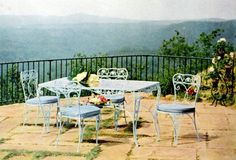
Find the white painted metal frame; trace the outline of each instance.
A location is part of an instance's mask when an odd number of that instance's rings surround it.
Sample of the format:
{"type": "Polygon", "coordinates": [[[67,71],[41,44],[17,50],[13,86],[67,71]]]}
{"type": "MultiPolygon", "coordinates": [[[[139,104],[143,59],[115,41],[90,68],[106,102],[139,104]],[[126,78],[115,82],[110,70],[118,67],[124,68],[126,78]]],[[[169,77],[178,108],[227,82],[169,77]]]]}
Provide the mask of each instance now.
{"type": "Polygon", "coordinates": [[[127,80],[128,76],[128,72],[126,68],[100,68],[97,72],[97,76],[98,74],[99,78],[104,79],[112,79],[127,80]]]}
{"type": "MultiPolygon", "coordinates": [[[[24,106],[24,116],[23,127],[29,118],[29,112],[31,107],[33,106],[37,107],[37,117],[35,121],[35,125],[37,125],[40,112],[42,112],[44,121],[43,120],[44,132],[49,132],[50,118],[51,108],[54,104],[58,105],[58,101],[53,100],[53,102],[48,101],[47,103],[42,103],[41,100],[42,91],[38,88],[38,75],[37,71],[33,70],[28,70],[20,73],[20,78],[24,95],[25,101],[24,106]],[[34,99],[38,101],[38,103],[30,103],[30,101],[28,101],[32,99],[34,99]]],[[[54,97],[51,97],[53,99],[55,99],[55,95],[54,97]]],[[[49,99],[50,99],[50,95],[49,97],[48,95],[49,99]]]]}
{"type": "MultiPolygon", "coordinates": [[[[153,113],[153,117],[155,129],[157,134],[157,140],[160,141],[160,130],[158,118],[158,113],[164,113],[170,115],[172,122],[174,130],[174,145],[178,145],[178,137],[179,135],[181,122],[180,117],[182,115],[188,115],[192,120],[194,128],[196,133],[197,139],[199,142],[199,135],[197,130],[196,119],[196,114],[195,110],[198,94],[200,88],[201,80],[200,76],[198,75],[184,74],[178,73],[174,75],[172,79],[174,88],[174,100],[172,104],[176,105],[177,106],[186,106],[190,108],[189,110],[183,110],[185,109],[184,107],[182,111],[168,110],[164,110],[160,109],[160,106],[166,104],[160,104],[160,99],[158,95],[157,106],[153,113]],[[190,95],[188,92],[189,88],[194,90],[194,94],[190,95]]],[[[168,107],[168,104],[165,106],[168,107]]]]}
{"type": "MultiPolygon", "coordinates": [[[[117,91],[127,92],[131,92],[133,94],[134,102],[133,111],[131,112],[127,110],[125,110],[127,114],[131,117],[133,125],[133,136],[136,146],[138,146],[137,128],[137,124],[139,116],[141,96],[140,97],[140,92],[148,92],[157,91],[157,98],[159,102],[159,100],[161,91],[160,84],[159,82],[142,81],[128,80],[116,80],[104,79],[100,79],[100,82],[98,87],[82,87],[82,89],[86,90],[90,90],[95,92],[98,90],[117,91]]],[[[47,88],[52,91],[56,89],[54,89],[57,85],[55,84],[66,85],[72,82],[69,80],[65,77],[66,78],[63,78],[39,84],[40,87],[44,87],[47,88]]]]}
{"type": "Polygon", "coordinates": [[[142,92],[148,92],[157,91],[157,100],[158,98],[159,100],[161,91],[160,84],[159,82],[144,81],[128,80],[116,80],[102,79],[100,80],[100,84],[98,87],[90,88],[90,90],[94,90],[95,92],[100,89],[110,91],[114,90],[116,91],[117,90],[125,92],[130,92],[133,94],[134,104],[133,108],[133,112],[131,112],[125,109],[125,112],[131,117],[133,125],[133,138],[137,148],[138,146],[137,126],[137,124],[139,117],[139,112],[141,108],[141,107],[140,103],[142,98],[140,94],[142,92]]]}
{"type": "MultiPolygon", "coordinates": [[[[108,79],[123,80],[127,80],[128,76],[128,70],[125,68],[101,68],[97,71],[97,75],[98,75],[100,79],[108,79]]],[[[127,122],[125,110],[125,104],[124,106],[125,98],[124,101],[122,101],[118,103],[112,102],[112,104],[114,107],[115,108],[114,115],[115,130],[117,131],[118,129],[118,122],[119,116],[121,111],[125,111],[124,112],[125,123],[127,124],[127,122]]],[[[115,90],[97,90],[96,92],[105,96],[105,97],[108,96],[112,95],[113,96],[121,96],[125,97],[124,92],[125,91],[115,90]]]]}
{"type": "MultiPolygon", "coordinates": [[[[83,142],[83,135],[85,126],[84,123],[84,119],[91,118],[95,117],[94,116],[82,117],[81,112],[81,107],[84,107],[80,103],[81,86],[78,85],[74,83],[70,83],[67,85],[56,84],[54,87],[48,88],[51,90],[57,93],[57,94],[61,94],[65,96],[66,100],[66,102],[64,106],[62,106],[60,105],[58,114],[58,118],[57,122],[59,122],[59,127],[58,134],[56,142],[57,146],[59,143],[59,139],[64,123],[62,120],[64,118],[69,119],[73,119],[77,121],[77,125],[79,129],[79,138],[78,142],[77,151],[78,153],[80,150],[80,143],[83,142]],[[70,112],[71,111],[67,109],[71,109],[69,108],[74,107],[76,110],[72,113],[70,114],[74,114],[78,116],[73,116],[66,114],[64,114],[65,110],[66,112],[70,112]],[[76,96],[76,100],[74,104],[73,98],[75,98],[76,96]]],[[[96,144],[98,144],[98,132],[100,124],[100,113],[96,115],[95,114],[96,124],[96,144]]],[[[84,106],[89,109],[90,106],[84,106]]]]}

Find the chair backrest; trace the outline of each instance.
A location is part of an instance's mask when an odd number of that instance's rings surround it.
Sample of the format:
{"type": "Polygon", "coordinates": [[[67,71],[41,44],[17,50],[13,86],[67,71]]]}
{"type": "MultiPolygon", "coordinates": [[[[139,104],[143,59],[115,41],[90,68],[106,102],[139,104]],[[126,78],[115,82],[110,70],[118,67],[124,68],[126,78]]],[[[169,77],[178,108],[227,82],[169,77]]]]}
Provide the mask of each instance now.
{"type": "MultiPolygon", "coordinates": [[[[126,68],[101,68],[97,71],[97,75],[98,75],[100,79],[108,79],[123,80],[127,80],[128,76],[128,72],[126,68]]],[[[114,90],[108,91],[110,90],[97,90],[96,93],[106,95],[123,94],[125,93],[122,91],[114,90]]]]}
{"type": "MultiPolygon", "coordinates": [[[[60,86],[56,87],[57,89],[57,91],[56,92],[62,95],[64,95],[65,99],[65,104],[62,106],[78,106],[80,103],[81,87],[81,86],[74,83],[72,83],[65,86],[60,86]]],[[[76,111],[79,112],[80,112],[80,110],[76,111]]]]}
{"type": "Polygon", "coordinates": [[[28,70],[26,71],[22,71],[20,74],[20,78],[21,82],[24,95],[26,101],[27,100],[31,98],[37,97],[37,93],[38,77],[38,73],[34,70],[28,70]]]}
{"type": "Polygon", "coordinates": [[[97,75],[98,75],[100,79],[114,79],[127,80],[128,76],[128,72],[126,68],[101,68],[97,71],[97,75]]]}
{"type": "Polygon", "coordinates": [[[199,75],[185,74],[178,73],[174,75],[172,79],[173,80],[174,92],[174,99],[175,103],[186,103],[195,107],[196,106],[196,102],[198,97],[198,93],[200,88],[201,83],[201,79],[199,75]]]}

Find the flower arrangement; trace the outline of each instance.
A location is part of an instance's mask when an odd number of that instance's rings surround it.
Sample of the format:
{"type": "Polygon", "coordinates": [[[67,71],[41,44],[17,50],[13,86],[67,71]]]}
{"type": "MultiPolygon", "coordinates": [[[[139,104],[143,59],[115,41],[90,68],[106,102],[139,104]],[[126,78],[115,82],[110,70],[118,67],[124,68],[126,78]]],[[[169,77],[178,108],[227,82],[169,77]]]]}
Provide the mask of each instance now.
{"type": "Polygon", "coordinates": [[[99,84],[99,77],[95,74],[91,74],[88,72],[83,72],[78,74],[76,74],[78,75],[71,80],[76,81],[81,84],[85,86],[94,87],[98,86],[99,84]]]}
{"type": "Polygon", "coordinates": [[[208,73],[206,77],[204,78],[208,79],[212,79],[212,81],[216,81],[225,75],[225,72],[228,76],[229,75],[233,65],[234,56],[233,47],[229,42],[227,42],[225,38],[220,38],[217,42],[215,46],[215,55],[212,60],[212,66],[208,69],[208,73]]]}
{"type": "Polygon", "coordinates": [[[104,105],[108,103],[109,101],[110,100],[106,98],[102,95],[98,95],[88,101],[91,103],[97,105],[104,105]]]}
{"type": "Polygon", "coordinates": [[[208,73],[206,77],[204,78],[207,79],[214,79],[212,80],[216,79],[219,79],[220,78],[220,74],[216,67],[215,68],[215,64],[212,65],[214,66],[212,66],[208,69],[208,73]]]}

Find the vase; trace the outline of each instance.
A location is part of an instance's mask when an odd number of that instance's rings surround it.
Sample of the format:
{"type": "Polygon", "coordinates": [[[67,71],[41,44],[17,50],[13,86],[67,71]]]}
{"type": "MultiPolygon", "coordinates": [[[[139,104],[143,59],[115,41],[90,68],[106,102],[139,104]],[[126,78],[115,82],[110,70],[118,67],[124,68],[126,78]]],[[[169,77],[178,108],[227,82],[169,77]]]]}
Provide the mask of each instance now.
{"type": "Polygon", "coordinates": [[[226,75],[230,75],[231,71],[232,67],[231,69],[231,66],[227,65],[224,66],[225,69],[226,75]]]}
{"type": "Polygon", "coordinates": [[[218,87],[219,79],[217,77],[216,79],[212,79],[212,86],[213,88],[217,88],[218,87]]]}
{"type": "Polygon", "coordinates": [[[224,57],[225,51],[223,50],[225,49],[218,49],[218,56],[222,57],[220,58],[223,59],[224,57]]]}

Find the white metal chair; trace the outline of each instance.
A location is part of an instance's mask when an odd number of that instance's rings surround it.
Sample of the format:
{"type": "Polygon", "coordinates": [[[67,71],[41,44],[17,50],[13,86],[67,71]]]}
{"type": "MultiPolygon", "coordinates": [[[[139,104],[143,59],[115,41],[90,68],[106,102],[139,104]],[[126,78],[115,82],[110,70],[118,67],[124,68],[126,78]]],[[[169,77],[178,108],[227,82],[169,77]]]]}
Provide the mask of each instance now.
{"type": "Polygon", "coordinates": [[[173,103],[169,104],[160,104],[158,100],[157,105],[153,113],[154,125],[156,130],[158,142],[160,139],[160,131],[158,119],[158,113],[162,113],[169,114],[171,118],[174,130],[174,144],[177,145],[178,143],[178,138],[180,127],[180,121],[179,116],[182,115],[188,115],[192,120],[195,131],[196,132],[197,140],[199,140],[199,135],[197,129],[195,115],[195,111],[196,103],[200,86],[201,80],[200,76],[196,75],[186,74],[177,73],[172,78],[174,90],[174,99],[173,103]]]}
{"type": "Polygon", "coordinates": [[[59,142],[59,137],[61,133],[64,123],[62,120],[64,117],[66,120],[71,119],[76,120],[79,128],[79,137],[77,151],[78,153],[80,148],[80,144],[83,140],[84,124],[84,119],[96,117],[96,144],[98,144],[98,133],[100,121],[100,108],[96,107],[96,106],[91,104],[81,105],[80,103],[81,85],[71,84],[61,88],[57,88],[58,93],[62,94],[66,97],[66,102],[64,106],[60,106],[58,114],[59,128],[57,139],[57,146],[59,142]]]}
{"type": "Polygon", "coordinates": [[[33,70],[29,70],[21,72],[20,77],[23,91],[25,100],[25,109],[23,126],[24,126],[29,117],[29,113],[30,107],[38,107],[38,113],[37,118],[35,122],[35,126],[37,123],[37,121],[39,117],[40,111],[42,112],[44,120],[43,127],[44,125],[44,130],[45,132],[49,132],[50,118],[50,113],[52,105],[57,104],[58,104],[58,97],[56,96],[42,96],[41,97],[40,92],[38,89],[38,75],[37,71],[33,70]]]}
{"type": "MultiPolygon", "coordinates": [[[[125,123],[127,124],[126,116],[125,111],[125,107],[124,105],[125,99],[124,92],[122,91],[118,91],[112,90],[114,91],[109,91],[103,90],[100,94],[104,95],[105,97],[111,101],[115,108],[114,116],[115,126],[115,130],[119,129],[118,128],[118,118],[121,110],[123,110],[124,112],[125,123]]],[[[97,71],[97,75],[98,75],[100,79],[106,79],[123,80],[127,80],[128,76],[128,72],[126,68],[101,68],[97,71]]]]}

